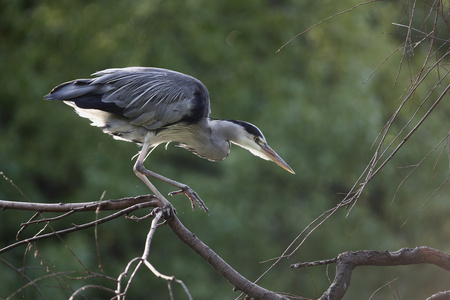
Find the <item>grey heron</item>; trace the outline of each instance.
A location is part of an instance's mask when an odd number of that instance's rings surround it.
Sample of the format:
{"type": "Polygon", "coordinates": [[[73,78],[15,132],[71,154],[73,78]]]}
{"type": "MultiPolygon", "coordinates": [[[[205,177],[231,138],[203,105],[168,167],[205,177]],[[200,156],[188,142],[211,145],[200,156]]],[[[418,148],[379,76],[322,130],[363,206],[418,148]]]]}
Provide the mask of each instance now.
{"type": "Polygon", "coordinates": [[[188,186],[158,174],[145,168],[143,164],[149,153],[159,145],[173,142],[207,160],[216,161],[223,160],[229,154],[232,143],[248,150],[253,154],[263,159],[272,161],[294,175],[292,168],[273,150],[269,147],[263,134],[255,125],[242,121],[210,118],[210,102],[208,90],[199,79],[171,70],[146,67],[109,68],[92,74],[95,78],[73,80],[56,86],[45,98],[49,100],[61,100],[73,107],[80,116],[91,120],[93,126],[99,127],[106,133],[112,135],[115,139],[133,142],[142,145],[133,169],[135,173],[165,205],[170,204],[149,180],[147,176],[160,180],[181,189],[168,195],[186,194],[191,202],[192,210],[196,209],[194,203],[208,213],[208,209],[197,193],[188,186]]]}

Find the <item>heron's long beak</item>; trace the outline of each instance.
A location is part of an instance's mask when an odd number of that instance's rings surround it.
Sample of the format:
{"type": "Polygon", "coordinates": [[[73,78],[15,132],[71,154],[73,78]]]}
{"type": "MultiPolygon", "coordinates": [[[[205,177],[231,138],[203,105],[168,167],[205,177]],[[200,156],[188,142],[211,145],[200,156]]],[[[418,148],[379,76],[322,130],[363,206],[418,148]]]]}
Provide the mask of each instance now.
{"type": "Polygon", "coordinates": [[[274,162],[279,166],[289,172],[293,174],[295,174],[295,173],[291,167],[272,149],[265,143],[261,143],[260,146],[267,157],[274,162]]]}

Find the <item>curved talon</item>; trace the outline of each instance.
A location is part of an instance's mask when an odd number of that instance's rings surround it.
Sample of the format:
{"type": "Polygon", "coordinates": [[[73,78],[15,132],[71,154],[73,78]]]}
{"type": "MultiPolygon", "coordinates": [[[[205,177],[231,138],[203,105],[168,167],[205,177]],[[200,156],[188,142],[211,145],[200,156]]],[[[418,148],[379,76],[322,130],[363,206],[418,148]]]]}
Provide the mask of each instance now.
{"type": "Polygon", "coordinates": [[[209,210],[205,204],[200,198],[197,193],[188,187],[178,191],[174,191],[168,194],[171,196],[182,194],[185,194],[189,199],[191,203],[192,210],[194,211],[195,209],[195,203],[197,203],[197,205],[209,215],[209,210]]]}

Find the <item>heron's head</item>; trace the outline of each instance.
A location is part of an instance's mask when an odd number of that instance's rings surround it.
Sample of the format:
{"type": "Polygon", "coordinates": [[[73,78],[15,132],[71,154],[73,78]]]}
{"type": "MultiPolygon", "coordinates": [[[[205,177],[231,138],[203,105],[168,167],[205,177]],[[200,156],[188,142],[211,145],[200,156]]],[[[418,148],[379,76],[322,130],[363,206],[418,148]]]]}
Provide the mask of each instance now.
{"type": "Polygon", "coordinates": [[[282,168],[291,173],[295,174],[291,167],[268,145],[262,132],[255,126],[247,122],[242,121],[230,120],[225,120],[234,124],[235,124],[234,132],[233,137],[230,142],[250,151],[253,154],[263,159],[272,161],[282,168]]]}

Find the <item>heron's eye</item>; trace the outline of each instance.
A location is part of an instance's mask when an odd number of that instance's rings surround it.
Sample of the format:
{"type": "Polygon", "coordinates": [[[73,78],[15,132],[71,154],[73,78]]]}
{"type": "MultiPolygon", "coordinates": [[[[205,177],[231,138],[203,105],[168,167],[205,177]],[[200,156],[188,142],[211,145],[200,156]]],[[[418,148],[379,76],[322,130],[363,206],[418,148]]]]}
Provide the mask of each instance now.
{"type": "Polygon", "coordinates": [[[257,136],[255,136],[254,139],[255,143],[259,144],[261,141],[261,139],[257,136]]]}

